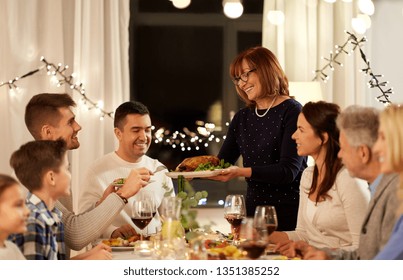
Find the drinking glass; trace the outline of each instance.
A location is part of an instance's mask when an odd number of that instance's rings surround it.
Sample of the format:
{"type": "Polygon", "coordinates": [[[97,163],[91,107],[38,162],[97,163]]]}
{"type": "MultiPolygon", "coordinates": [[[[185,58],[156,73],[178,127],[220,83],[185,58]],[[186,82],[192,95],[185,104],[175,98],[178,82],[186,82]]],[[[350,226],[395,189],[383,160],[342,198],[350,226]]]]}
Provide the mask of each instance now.
{"type": "Polygon", "coordinates": [[[267,230],[259,230],[255,227],[254,223],[254,219],[250,218],[243,218],[240,228],[240,234],[239,236],[241,241],[239,246],[242,250],[246,252],[247,257],[251,259],[258,259],[263,253],[265,251],[268,240],[267,237],[267,230]]]}
{"type": "Polygon", "coordinates": [[[143,240],[144,236],[144,230],[153,218],[153,213],[152,204],[149,200],[141,198],[143,197],[139,197],[134,200],[132,207],[132,214],[131,219],[136,226],[141,230],[140,239],[141,240],[143,240]]]}
{"type": "Polygon", "coordinates": [[[180,220],[181,218],[181,214],[182,198],[169,196],[163,198],[161,204],[158,209],[159,214],[163,223],[162,228],[162,239],[169,240],[172,239],[185,237],[184,236],[185,233],[182,225],[180,220]]]}
{"type": "Polygon", "coordinates": [[[159,207],[158,208],[158,212],[163,223],[166,219],[170,218],[175,220],[179,220],[180,218],[181,204],[181,198],[177,197],[169,196],[163,198],[159,207]]]}
{"type": "Polygon", "coordinates": [[[269,236],[277,229],[278,223],[277,217],[276,210],[274,206],[266,205],[262,205],[264,206],[257,206],[255,210],[254,219],[254,227],[259,231],[266,231],[267,233],[268,253],[274,253],[274,245],[270,246],[269,241],[269,236]]]}
{"type": "Polygon", "coordinates": [[[257,206],[255,210],[254,219],[254,223],[255,227],[259,230],[266,230],[268,234],[269,235],[274,232],[277,228],[278,224],[277,216],[275,206],[266,205],[264,206],[257,206]]]}
{"type": "MultiPolygon", "coordinates": [[[[160,228],[161,226],[161,222],[159,218],[159,215],[156,215],[158,206],[157,205],[157,200],[154,193],[151,191],[143,189],[141,189],[137,195],[136,198],[145,201],[149,201],[151,205],[152,216],[154,220],[158,222],[158,224],[157,228],[160,228]]],[[[146,229],[146,235],[149,236],[149,230],[150,226],[147,226],[146,229]]],[[[153,224],[154,228],[152,228],[152,230],[156,229],[156,224],[153,224]]],[[[154,231],[150,232],[153,233],[153,232],[154,231]]]]}
{"type": "Polygon", "coordinates": [[[246,215],[245,202],[243,195],[235,194],[231,195],[227,195],[226,198],[224,206],[224,216],[226,220],[230,223],[231,227],[231,232],[233,236],[234,244],[237,244],[239,239],[239,233],[240,227],[242,220],[246,215]]]}

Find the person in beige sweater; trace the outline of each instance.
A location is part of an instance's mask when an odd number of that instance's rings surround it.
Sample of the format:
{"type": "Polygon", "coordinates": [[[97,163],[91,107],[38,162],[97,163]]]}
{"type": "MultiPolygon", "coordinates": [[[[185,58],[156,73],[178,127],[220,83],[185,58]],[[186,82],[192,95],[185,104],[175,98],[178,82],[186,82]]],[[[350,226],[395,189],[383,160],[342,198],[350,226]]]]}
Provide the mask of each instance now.
{"type": "MultiPolygon", "coordinates": [[[[118,191],[114,192],[113,185],[106,189],[97,206],[89,211],[77,215],[72,210],[72,202],[71,197],[61,198],[56,202],[55,207],[62,212],[62,221],[65,227],[65,237],[66,247],[75,250],[80,250],[86,246],[92,241],[98,237],[100,232],[104,231],[125,206],[128,199],[137,193],[139,189],[147,185],[150,178],[150,172],[145,169],[133,169],[130,174],[126,182],[118,191]]],[[[47,93],[42,93],[32,97],[26,107],[25,114],[25,122],[28,129],[35,140],[56,140],[60,138],[66,142],[69,150],[77,149],[80,145],[77,135],[81,128],[75,119],[75,115],[71,109],[77,105],[69,94],[47,93]]]]}

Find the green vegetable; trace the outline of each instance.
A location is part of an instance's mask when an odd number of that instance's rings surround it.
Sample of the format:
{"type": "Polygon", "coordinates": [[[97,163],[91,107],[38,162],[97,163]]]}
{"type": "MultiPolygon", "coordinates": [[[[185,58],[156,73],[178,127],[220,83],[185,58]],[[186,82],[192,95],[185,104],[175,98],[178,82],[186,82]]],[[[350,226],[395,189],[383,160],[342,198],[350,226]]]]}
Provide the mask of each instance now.
{"type": "Polygon", "coordinates": [[[222,169],[227,168],[231,166],[231,164],[227,162],[227,163],[223,160],[225,159],[221,159],[219,165],[216,166],[211,163],[211,162],[206,163],[202,163],[194,170],[197,171],[211,171],[217,169],[222,169]]]}
{"type": "Polygon", "coordinates": [[[121,178],[114,181],[115,184],[122,184],[123,185],[125,183],[126,179],[125,178],[121,178]]]}

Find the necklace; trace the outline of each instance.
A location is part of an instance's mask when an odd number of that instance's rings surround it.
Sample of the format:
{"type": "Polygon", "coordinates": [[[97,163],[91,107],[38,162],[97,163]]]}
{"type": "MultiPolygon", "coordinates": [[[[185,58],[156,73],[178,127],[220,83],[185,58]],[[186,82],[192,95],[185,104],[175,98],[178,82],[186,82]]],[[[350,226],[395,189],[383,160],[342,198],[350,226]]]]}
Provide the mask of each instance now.
{"type": "Polygon", "coordinates": [[[272,102],[266,111],[261,115],[258,113],[257,105],[255,108],[255,114],[259,117],[261,118],[265,116],[269,111],[273,105],[277,97],[277,95],[276,95],[273,100],[272,102]]]}

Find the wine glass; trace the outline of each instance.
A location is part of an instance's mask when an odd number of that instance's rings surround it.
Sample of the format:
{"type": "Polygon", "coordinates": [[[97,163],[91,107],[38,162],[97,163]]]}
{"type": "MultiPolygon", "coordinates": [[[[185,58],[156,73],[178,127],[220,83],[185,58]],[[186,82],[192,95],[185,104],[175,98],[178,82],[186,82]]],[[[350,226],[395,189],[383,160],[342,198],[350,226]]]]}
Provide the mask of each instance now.
{"type": "MultiPolygon", "coordinates": [[[[158,225],[154,224],[154,228],[152,229],[159,228],[160,226],[160,220],[157,215],[156,217],[157,209],[157,200],[154,193],[152,191],[144,190],[146,189],[141,189],[139,193],[137,194],[137,198],[144,201],[149,201],[151,205],[152,217],[159,223],[158,225]]],[[[148,237],[149,235],[149,226],[146,227],[147,232],[146,233],[148,237]]]]}
{"type": "Polygon", "coordinates": [[[234,244],[236,244],[239,239],[239,233],[240,227],[242,220],[246,215],[245,202],[243,195],[235,194],[233,195],[227,195],[226,198],[224,206],[224,216],[226,220],[230,223],[231,227],[231,232],[233,236],[234,244]]]}
{"type": "Polygon", "coordinates": [[[242,250],[246,252],[248,258],[253,259],[258,259],[262,255],[266,248],[267,240],[267,230],[259,230],[255,227],[254,223],[254,219],[250,218],[244,218],[242,221],[240,231],[240,235],[239,235],[241,242],[239,246],[242,250]]]}
{"type": "MultiPolygon", "coordinates": [[[[267,233],[267,239],[269,239],[269,236],[277,229],[278,223],[277,217],[276,210],[274,206],[266,205],[262,205],[264,206],[257,206],[255,210],[254,219],[254,227],[259,231],[266,231],[267,233]]],[[[274,252],[273,248],[268,248],[268,253],[274,253],[274,252]]],[[[267,243],[269,243],[269,240],[267,240],[267,243]]],[[[270,247],[270,243],[269,246],[267,247],[270,247]]]]}
{"type": "Polygon", "coordinates": [[[131,219],[136,226],[141,230],[140,239],[141,240],[143,240],[144,236],[144,230],[151,221],[153,217],[153,213],[152,204],[149,200],[139,197],[134,200],[132,208],[132,214],[131,219]]]}

